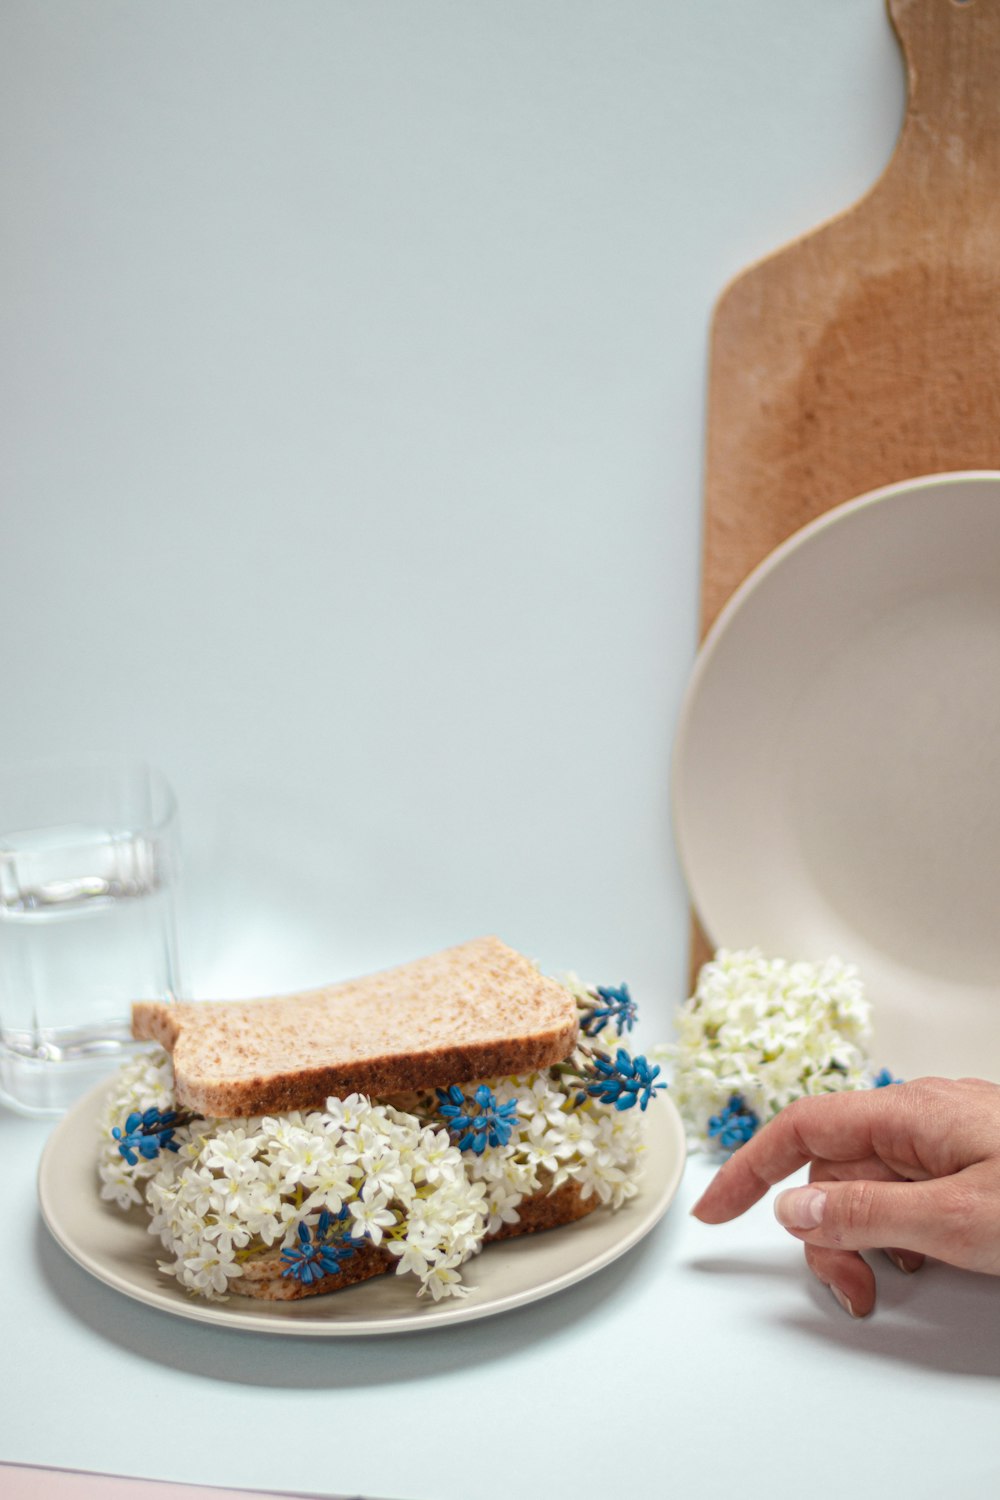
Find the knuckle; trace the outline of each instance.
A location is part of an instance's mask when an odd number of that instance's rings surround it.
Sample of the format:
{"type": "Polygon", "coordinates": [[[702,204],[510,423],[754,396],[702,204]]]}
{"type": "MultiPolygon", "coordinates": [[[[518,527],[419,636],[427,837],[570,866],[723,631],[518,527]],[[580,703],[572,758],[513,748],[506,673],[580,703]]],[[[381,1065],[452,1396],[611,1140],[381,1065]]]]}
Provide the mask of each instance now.
{"type": "Polygon", "coordinates": [[[877,1213],[877,1184],[862,1180],[852,1184],[846,1192],[838,1196],[832,1229],[835,1234],[853,1238],[864,1238],[871,1229],[877,1213]]]}
{"type": "Polygon", "coordinates": [[[818,1113],[829,1106],[831,1100],[845,1098],[847,1095],[823,1095],[821,1096],[801,1096],[783,1107],[778,1117],[782,1123],[782,1127],[802,1156],[808,1160],[813,1154],[807,1134],[818,1113]]]}

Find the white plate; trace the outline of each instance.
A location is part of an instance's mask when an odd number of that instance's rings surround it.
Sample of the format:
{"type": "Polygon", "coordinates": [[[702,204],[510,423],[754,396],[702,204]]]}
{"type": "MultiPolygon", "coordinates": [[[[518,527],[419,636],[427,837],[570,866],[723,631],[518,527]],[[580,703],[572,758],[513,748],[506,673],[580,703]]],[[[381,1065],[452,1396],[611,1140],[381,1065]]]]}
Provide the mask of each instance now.
{"type": "Polygon", "coordinates": [[[834,953],[859,965],[874,1003],[878,1062],[911,1077],[921,1072],[968,1073],[1000,1079],[1000,473],[974,472],[934,476],[885,488],[846,504],[797,533],[752,574],[734,595],[703,644],[685,700],[674,754],[673,793],[676,840],[695,907],[712,944],[731,948],[757,946],[775,957],[818,958],[834,953]]]}
{"type": "Polygon", "coordinates": [[[669,1096],[660,1093],[645,1114],[648,1144],[642,1190],[616,1214],[600,1210],[573,1225],[496,1244],[463,1267],[463,1282],[472,1289],[468,1296],[435,1303],[418,1298],[415,1278],[386,1275],[334,1294],[279,1304],[232,1296],[225,1304],[196,1300],[157,1270],[159,1243],[147,1231],[148,1215],[139,1208],[126,1213],[99,1199],[96,1165],[97,1125],[107,1082],[84,1097],[53,1129],[44,1149],[39,1171],[39,1198],[45,1223],[62,1248],[87,1271],[119,1292],[157,1309],[196,1321],[260,1333],[335,1337],[413,1332],[494,1315],[554,1293],[590,1275],[624,1254],[649,1232],[669,1206],[683,1174],[685,1156],[684,1131],[669,1096]]]}

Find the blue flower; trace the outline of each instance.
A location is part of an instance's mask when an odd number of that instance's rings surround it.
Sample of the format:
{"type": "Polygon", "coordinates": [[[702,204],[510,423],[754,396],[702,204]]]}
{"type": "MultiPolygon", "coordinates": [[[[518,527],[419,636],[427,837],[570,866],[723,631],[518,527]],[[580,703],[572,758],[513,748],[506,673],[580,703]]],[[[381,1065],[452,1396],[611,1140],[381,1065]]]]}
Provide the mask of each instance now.
{"type": "Polygon", "coordinates": [[[894,1077],[888,1068],[883,1067],[875,1075],[872,1081],[872,1088],[879,1088],[894,1084],[902,1083],[904,1080],[894,1077]]]}
{"type": "Polygon", "coordinates": [[[617,1110],[624,1110],[639,1104],[643,1112],[655,1092],[666,1087],[665,1082],[655,1082],[661,1071],[659,1066],[651,1066],[644,1056],[633,1057],[623,1048],[619,1048],[614,1059],[607,1055],[595,1054],[585,1076],[585,1092],[603,1102],[614,1105],[617,1110]]]}
{"type": "Polygon", "coordinates": [[[437,1089],[440,1106],[439,1113],[448,1123],[448,1131],[457,1138],[457,1145],[461,1151],[470,1150],[481,1156],[487,1144],[493,1147],[506,1145],[517,1122],[517,1103],[514,1098],[501,1105],[488,1085],[481,1084],[476,1089],[472,1100],[468,1099],[457,1085],[452,1085],[447,1090],[437,1089]]]}
{"type": "Polygon", "coordinates": [[[132,1166],[136,1165],[140,1156],[147,1160],[153,1160],[163,1148],[177,1153],[179,1146],[173,1139],[176,1126],[189,1122],[190,1116],[181,1117],[176,1111],[162,1112],[156,1108],[151,1108],[142,1113],[135,1111],[129,1114],[125,1122],[124,1131],[118,1126],[113,1127],[112,1136],[117,1141],[119,1154],[132,1166]]]}
{"type": "Polygon", "coordinates": [[[292,1276],[307,1286],[325,1276],[339,1274],[343,1262],[355,1253],[352,1247],[335,1238],[337,1227],[346,1217],[346,1207],[335,1218],[324,1208],[319,1217],[314,1240],[307,1222],[301,1221],[297,1227],[298,1244],[282,1250],[280,1258],[288,1264],[281,1274],[285,1277],[292,1276]]]}
{"type": "Polygon", "coordinates": [[[724,1109],[718,1114],[710,1118],[708,1128],[708,1136],[725,1150],[733,1151],[750,1139],[760,1125],[759,1117],[746,1103],[742,1095],[734,1093],[730,1097],[724,1109]]]}
{"type": "Polygon", "coordinates": [[[618,988],[597,986],[596,995],[603,1004],[597,1004],[583,1011],[581,1018],[581,1027],[585,1035],[595,1036],[609,1023],[613,1021],[619,1038],[626,1030],[631,1031],[637,1017],[637,1006],[630,996],[627,985],[623,983],[618,988]]]}

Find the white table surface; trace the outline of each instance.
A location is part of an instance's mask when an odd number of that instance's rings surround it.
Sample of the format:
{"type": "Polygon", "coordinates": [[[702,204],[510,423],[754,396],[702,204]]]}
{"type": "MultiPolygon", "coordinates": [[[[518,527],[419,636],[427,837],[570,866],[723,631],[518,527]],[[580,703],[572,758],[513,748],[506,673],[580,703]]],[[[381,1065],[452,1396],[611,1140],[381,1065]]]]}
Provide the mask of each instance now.
{"type": "Polygon", "coordinates": [[[799,1250],[776,1224],[766,1203],[732,1226],[708,1229],[686,1213],[710,1174],[703,1158],[692,1158],[675,1204],[657,1229],[623,1260],[572,1289],[503,1317],[415,1336],[341,1341],[286,1339],[231,1333],[160,1314],[114,1293],[77,1267],[49,1238],[36,1209],[34,1173],[46,1126],[2,1115],[0,1126],[8,1230],[0,1247],[0,1326],[3,1330],[2,1450],[4,1459],[214,1484],[364,1495],[379,1500],[505,1500],[514,1495],[680,1494],[713,1500],[884,1495],[977,1497],[995,1493],[1000,1482],[1000,1282],[930,1266],[912,1278],[879,1266],[880,1306],[871,1319],[853,1323],[806,1273],[799,1250]]]}
{"type": "MultiPolygon", "coordinates": [[[[13,759],[79,746],[149,755],[175,782],[184,826],[186,987],[192,995],[239,995],[325,983],[493,931],[551,968],[634,988],[650,1038],[664,1036],[686,983],[687,907],[671,840],[667,763],[695,646],[706,334],[714,298],[738,269],[857,199],[888,161],[902,114],[903,74],[880,0],[669,0],[6,0],[0,11],[0,487],[0,756],[13,759]]],[[[450,1332],[350,1345],[241,1336],[170,1320],[97,1285],[50,1242],[36,1211],[34,1177],[45,1125],[0,1113],[0,1459],[161,1477],[417,1500],[646,1494],[704,1497],[984,1496],[1000,1490],[1000,1285],[932,1268],[910,1281],[886,1266],[877,1317],[853,1325],[807,1277],[765,1206],[737,1225],[708,1231],[686,1217],[706,1169],[693,1163],[669,1217],[625,1262],[548,1302],[450,1332]]]]}

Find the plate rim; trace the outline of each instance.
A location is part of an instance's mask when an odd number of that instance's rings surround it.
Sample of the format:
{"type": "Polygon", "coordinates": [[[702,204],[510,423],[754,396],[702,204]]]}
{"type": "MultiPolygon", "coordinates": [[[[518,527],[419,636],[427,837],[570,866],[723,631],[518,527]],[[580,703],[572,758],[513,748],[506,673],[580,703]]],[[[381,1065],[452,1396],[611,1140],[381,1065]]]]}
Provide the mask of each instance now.
{"type": "MultiPolygon", "coordinates": [[[[369,1337],[414,1333],[476,1321],[549,1297],[596,1273],[628,1252],[655,1227],[675,1198],[686,1168],[687,1146],[682,1120],[667,1091],[654,1100],[645,1121],[655,1121],[647,1137],[646,1159],[651,1165],[655,1151],[662,1176],[654,1183],[643,1183],[636,1198],[619,1213],[649,1197],[640,1216],[624,1222],[623,1233],[586,1260],[539,1284],[524,1286],[477,1301],[474,1288],[469,1296],[428,1304],[414,1300],[413,1311],[346,1322],[304,1314],[284,1321],[277,1310],[285,1304],[266,1302],[267,1313],[258,1310],[254,1299],[234,1298],[224,1303],[189,1297],[167,1277],[161,1285],[144,1288],[119,1275],[77,1241],[55,1199],[62,1147],[79,1129],[80,1155],[87,1154],[83,1141],[92,1143],[94,1210],[115,1209],[98,1195],[95,1121],[100,1104],[113,1085],[113,1079],[103,1081],[84,1094],[56,1124],[45,1141],[36,1176],[38,1203],[47,1231],[64,1252],[87,1273],[117,1293],[167,1315],[243,1333],[314,1337],[369,1337]]],[[[574,1231],[573,1223],[544,1233],[546,1237],[574,1231]]],[[[347,1290],[358,1296],[383,1278],[347,1290]]],[[[134,1210],[119,1211],[124,1233],[134,1210]]],[[[534,1236],[512,1242],[530,1249],[534,1236]]],[[[303,1301],[298,1299],[287,1305],[301,1309],[303,1301]]]]}
{"type": "Polygon", "coordinates": [[[935,472],[889,483],[843,502],[805,524],[776,546],[741,582],[729,597],[696,650],[695,657],[679,706],[670,764],[670,806],[675,848],[689,899],[708,942],[715,949],[723,940],[695,897],[695,881],[692,874],[690,852],[683,834],[685,819],[680,785],[686,740],[690,730],[694,704],[723,638],[728,633],[732,620],[741,610],[745,601],[792,555],[811,542],[815,536],[849,519],[852,515],[873,507],[900,494],[910,494],[940,485],[959,483],[977,485],[990,480],[1000,488],[1000,469],[970,469],[935,472]]]}

